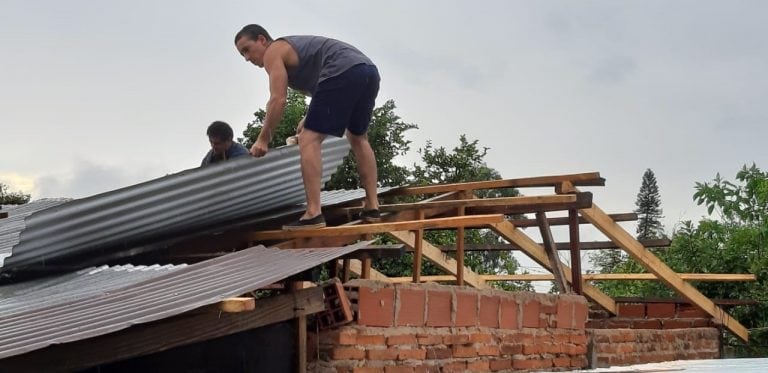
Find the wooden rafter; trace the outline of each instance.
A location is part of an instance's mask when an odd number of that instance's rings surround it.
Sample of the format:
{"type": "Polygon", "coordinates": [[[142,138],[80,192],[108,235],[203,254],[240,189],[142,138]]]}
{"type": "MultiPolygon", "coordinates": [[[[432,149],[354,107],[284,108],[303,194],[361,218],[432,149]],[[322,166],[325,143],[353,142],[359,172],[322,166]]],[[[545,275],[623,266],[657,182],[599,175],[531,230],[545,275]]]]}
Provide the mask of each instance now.
{"type": "MultiPolygon", "coordinates": [[[[544,249],[519,229],[507,221],[492,225],[492,229],[503,238],[517,245],[530,257],[540,265],[549,270],[552,270],[549,264],[549,260],[544,249]]],[[[613,299],[595,287],[583,282],[582,287],[584,295],[591,299],[606,310],[613,314],[617,313],[616,305],[613,299]]],[[[572,278],[569,266],[563,265],[564,275],[568,282],[572,282],[572,278]]]]}
{"type": "MultiPolygon", "coordinates": [[[[536,219],[510,219],[511,223],[520,228],[533,227],[538,226],[538,223],[536,219]]],[[[622,213],[620,214],[610,214],[611,218],[615,221],[635,221],[639,218],[636,213],[622,213]]],[[[549,217],[548,222],[550,226],[569,225],[569,217],[549,217]]],[[[579,224],[591,224],[585,219],[581,217],[579,219],[579,224]]]]}
{"type": "Polygon", "coordinates": [[[504,215],[476,215],[472,216],[449,218],[442,218],[410,221],[392,222],[370,224],[347,226],[339,226],[314,229],[291,231],[280,230],[255,232],[250,235],[253,241],[288,239],[308,237],[327,237],[361,235],[373,233],[386,233],[392,231],[412,230],[423,229],[443,229],[461,227],[486,227],[490,224],[496,223],[504,220],[504,215]]]}
{"type": "MultiPolygon", "coordinates": [[[[756,276],[749,274],[710,274],[680,273],[681,278],[687,281],[718,282],[749,282],[756,281],[756,276]]],[[[658,279],[653,273],[637,273],[635,274],[583,274],[582,279],[588,281],[609,281],[636,280],[649,281],[658,279]]],[[[502,281],[550,281],[554,280],[554,274],[514,274],[512,275],[479,275],[485,282],[502,281]]],[[[437,275],[433,276],[421,276],[421,282],[452,282],[456,280],[455,276],[449,275],[437,275]]],[[[395,283],[410,282],[412,277],[389,277],[388,280],[395,283]]]]}
{"type": "MultiPolygon", "coordinates": [[[[464,251],[516,251],[521,250],[519,246],[511,243],[504,243],[502,244],[465,244],[464,251]]],[[[579,243],[579,249],[583,250],[622,249],[612,241],[584,241],[579,243]]],[[[667,239],[640,240],[645,247],[667,247],[671,244],[671,240],[667,239]]],[[[569,242],[557,242],[556,246],[558,250],[570,250],[569,242]]],[[[440,245],[440,249],[447,252],[451,252],[456,250],[456,245],[440,245]]]]}
{"type": "MultiPolygon", "coordinates": [[[[655,274],[659,279],[682,296],[700,308],[721,323],[735,335],[743,341],[747,342],[750,334],[744,326],[704,295],[697,289],[684,280],[674,271],[615,222],[595,204],[590,208],[580,209],[579,213],[604,234],[624,249],[631,256],[648,271],[655,274]]],[[[564,182],[560,189],[564,192],[579,192],[576,188],[564,182]]]]}
{"type": "Polygon", "coordinates": [[[395,189],[384,193],[384,195],[408,195],[431,194],[443,193],[455,191],[471,191],[481,189],[496,189],[509,188],[532,187],[553,187],[558,185],[564,181],[569,181],[578,186],[604,186],[605,180],[601,178],[598,172],[592,172],[590,173],[570,174],[566,175],[548,176],[486,181],[446,184],[412,187],[407,187],[395,189]]]}

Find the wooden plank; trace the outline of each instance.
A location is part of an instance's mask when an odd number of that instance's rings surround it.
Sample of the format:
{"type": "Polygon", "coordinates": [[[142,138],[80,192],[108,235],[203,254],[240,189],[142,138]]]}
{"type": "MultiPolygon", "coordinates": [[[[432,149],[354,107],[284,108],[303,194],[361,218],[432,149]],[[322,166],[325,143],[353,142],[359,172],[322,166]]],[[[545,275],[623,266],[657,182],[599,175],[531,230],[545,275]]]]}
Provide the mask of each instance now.
{"type": "MultiPolygon", "coordinates": [[[[684,280],[689,281],[716,282],[747,282],[756,281],[756,276],[751,274],[711,274],[679,273],[680,277],[684,280]]],[[[582,279],[592,281],[608,281],[631,280],[659,280],[653,273],[643,273],[621,274],[612,273],[610,274],[582,274],[582,279]]],[[[554,280],[553,274],[515,274],[513,275],[480,275],[485,281],[549,281],[554,280]]],[[[425,276],[423,281],[430,281],[430,276],[425,276]]]]}
{"type": "MultiPolygon", "coordinates": [[[[517,245],[531,258],[545,268],[551,270],[546,252],[542,247],[509,222],[506,221],[492,225],[492,229],[503,238],[517,245]]],[[[584,282],[582,285],[585,296],[589,298],[609,312],[615,315],[617,312],[616,305],[613,299],[595,287],[584,282]]],[[[572,282],[572,280],[569,266],[563,265],[564,273],[567,281],[572,282]]]]}
{"type": "Polygon", "coordinates": [[[569,209],[569,229],[570,249],[571,271],[573,290],[575,293],[581,295],[583,292],[582,288],[581,267],[581,261],[579,245],[579,232],[578,213],[576,209],[569,209]]]}
{"type": "MultiPolygon", "coordinates": [[[[609,215],[615,222],[631,221],[635,221],[639,218],[636,213],[619,213],[609,215]]],[[[510,222],[519,228],[534,227],[539,225],[536,219],[510,219],[510,222]]],[[[548,222],[550,226],[570,225],[569,217],[549,217],[548,222]]],[[[582,217],[578,217],[579,224],[590,224],[587,220],[582,217]]]]}
{"type": "Polygon", "coordinates": [[[290,239],[292,238],[311,237],[326,237],[356,235],[361,235],[371,233],[384,233],[392,231],[396,231],[422,229],[439,229],[463,227],[486,227],[490,224],[496,223],[504,220],[504,215],[474,215],[472,216],[419,220],[399,222],[393,222],[369,224],[349,226],[340,226],[315,229],[292,231],[277,230],[269,231],[254,232],[250,235],[253,241],[290,239]]]}
{"type": "MultiPolygon", "coordinates": [[[[592,203],[592,194],[588,192],[576,194],[576,200],[571,202],[559,202],[555,200],[543,201],[536,203],[499,206],[490,205],[488,206],[467,206],[466,210],[467,214],[502,214],[506,215],[523,214],[535,212],[564,211],[575,208],[583,208],[590,207],[592,203]]],[[[542,197],[550,197],[548,196],[539,196],[542,197]]]]}
{"type": "MultiPolygon", "coordinates": [[[[503,244],[465,244],[465,251],[512,251],[521,250],[519,246],[511,243],[503,244]]],[[[587,250],[617,249],[621,249],[617,244],[612,241],[588,241],[579,243],[580,251],[587,250]]],[[[652,240],[641,240],[640,242],[646,247],[667,247],[672,244],[670,239],[654,239],[652,240]]],[[[557,242],[556,246],[558,250],[570,250],[570,242],[557,242]]],[[[456,245],[440,245],[440,249],[447,252],[451,252],[456,251],[456,245]]]]}
{"type": "Polygon", "coordinates": [[[230,313],[219,313],[197,310],[170,318],[150,323],[137,325],[114,333],[75,342],[55,345],[42,349],[0,360],[0,372],[66,372],[80,370],[101,364],[163,351],[172,348],[208,340],[275,323],[323,311],[325,307],[322,287],[299,290],[295,293],[260,299],[254,312],[230,313]]]}
{"type": "MultiPolygon", "coordinates": [[[[449,257],[427,241],[423,241],[422,251],[424,256],[434,263],[438,267],[442,270],[455,276],[458,267],[455,259],[449,257]]],[[[409,247],[413,248],[415,244],[415,236],[410,231],[398,231],[394,232],[388,232],[388,235],[409,247]]],[[[483,288],[486,286],[484,281],[479,276],[479,275],[468,268],[464,267],[464,277],[467,284],[476,288],[483,288]]]]}
{"type": "MultiPolygon", "coordinates": [[[[362,264],[361,260],[351,259],[349,268],[351,272],[359,276],[362,276],[362,264]]],[[[376,270],[371,268],[369,276],[369,279],[374,280],[386,282],[390,282],[389,277],[376,270]]],[[[411,278],[409,276],[409,281],[411,278]]]]}
{"type": "Polygon", "coordinates": [[[251,311],[255,309],[255,299],[252,297],[233,297],[221,301],[218,305],[218,310],[225,312],[233,313],[251,311]]]}
{"type": "Polygon", "coordinates": [[[564,181],[570,181],[577,186],[604,186],[605,180],[601,178],[598,172],[535,177],[512,179],[471,182],[423,186],[398,188],[384,193],[381,195],[406,195],[429,194],[443,193],[464,190],[471,191],[479,189],[494,189],[528,187],[553,187],[558,185],[564,181]]]}
{"type": "MultiPolygon", "coordinates": [[[[423,229],[418,229],[413,232],[415,237],[414,238],[413,263],[412,274],[414,283],[419,283],[420,281],[422,261],[422,249],[424,241],[424,233],[423,229]]],[[[423,210],[417,210],[417,220],[424,220],[424,214],[423,210]]]]}
{"type": "Polygon", "coordinates": [[[540,229],[540,233],[544,244],[542,246],[545,250],[549,259],[550,268],[555,277],[555,281],[554,283],[559,292],[566,294],[570,293],[568,285],[565,280],[562,266],[558,254],[558,250],[556,249],[550,228],[547,222],[546,216],[544,212],[538,212],[536,216],[540,229]]]}
{"type": "MultiPolygon", "coordinates": [[[[588,220],[605,235],[623,248],[631,256],[648,271],[655,274],[659,279],[679,294],[693,303],[721,323],[736,336],[746,343],[749,338],[749,332],[744,326],[705,296],[694,287],[685,281],[675,272],[615,222],[604,212],[598,206],[593,204],[592,208],[581,209],[580,214],[588,220]]],[[[578,190],[565,184],[563,188],[565,192],[578,190]]]]}
{"type": "MultiPolygon", "coordinates": [[[[307,369],[307,315],[298,315],[295,320],[296,326],[296,373],[306,373],[307,369]]],[[[304,288],[303,283],[301,282],[293,282],[291,285],[291,293],[296,294],[304,288]]]]}
{"type": "MultiPolygon", "coordinates": [[[[434,208],[446,208],[455,209],[461,207],[505,206],[503,207],[524,206],[534,206],[550,204],[569,204],[576,203],[578,199],[577,195],[551,195],[489,198],[475,198],[439,201],[415,203],[387,204],[379,206],[379,210],[383,212],[396,212],[408,210],[414,210],[434,208]]],[[[348,208],[357,211],[363,208],[360,207],[348,208]]],[[[588,192],[581,195],[588,195],[588,192]]]]}
{"type": "MultiPolygon", "coordinates": [[[[456,245],[457,249],[456,254],[457,267],[456,274],[457,286],[464,286],[464,261],[465,253],[464,251],[465,231],[463,227],[457,229],[456,241],[456,245]]],[[[458,209],[458,216],[464,216],[465,210],[465,206],[460,206],[458,209]]]]}

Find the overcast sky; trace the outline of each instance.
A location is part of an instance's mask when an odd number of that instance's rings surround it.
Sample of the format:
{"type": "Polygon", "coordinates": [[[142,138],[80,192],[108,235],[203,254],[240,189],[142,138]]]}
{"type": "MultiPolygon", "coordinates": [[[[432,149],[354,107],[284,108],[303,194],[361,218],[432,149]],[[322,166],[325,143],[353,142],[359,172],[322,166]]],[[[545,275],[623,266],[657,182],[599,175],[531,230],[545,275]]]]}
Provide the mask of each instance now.
{"type": "Polygon", "coordinates": [[[507,178],[598,171],[607,179],[605,188],[592,188],[595,202],[607,212],[632,212],[644,169],[651,168],[657,176],[668,231],[681,219],[697,219],[705,212],[692,201],[694,182],[711,180],[719,172],[730,180],[744,163],[768,168],[765,143],[768,138],[768,37],[768,1],[379,1],[65,1],[3,0],[0,10],[0,119],[1,133],[0,181],[32,194],[34,199],[46,197],[83,197],[195,167],[208,149],[205,127],[213,120],[229,121],[238,135],[268,99],[267,74],[242,60],[233,46],[233,35],[246,23],[261,23],[274,37],[293,34],[319,34],[350,42],[370,56],[381,70],[382,84],[378,104],[393,98],[404,121],[420,126],[406,135],[413,142],[414,156],[401,161],[412,164],[416,151],[430,138],[436,146],[454,147],[461,133],[489,148],[487,163],[507,178]]]}

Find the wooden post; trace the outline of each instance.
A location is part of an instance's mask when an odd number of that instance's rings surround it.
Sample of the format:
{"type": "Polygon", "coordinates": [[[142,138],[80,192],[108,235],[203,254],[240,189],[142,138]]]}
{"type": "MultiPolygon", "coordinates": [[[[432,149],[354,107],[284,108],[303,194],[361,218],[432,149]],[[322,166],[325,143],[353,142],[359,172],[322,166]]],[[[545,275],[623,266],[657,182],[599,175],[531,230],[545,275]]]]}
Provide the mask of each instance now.
{"type": "MultiPolygon", "coordinates": [[[[296,369],[296,373],[306,373],[307,367],[307,316],[301,315],[296,318],[296,342],[297,347],[296,354],[297,352],[296,361],[297,362],[296,369]]],[[[303,288],[303,282],[298,281],[291,283],[291,289],[292,293],[296,293],[303,288]]]]}
{"type": "MultiPolygon", "coordinates": [[[[372,260],[370,257],[366,257],[361,260],[361,270],[360,277],[363,279],[370,279],[371,275],[371,268],[372,260]]],[[[369,233],[364,236],[364,240],[369,241],[373,240],[373,235],[369,233]]]]}
{"type": "Polygon", "coordinates": [[[577,294],[582,295],[582,280],[580,260],[580,253],[579,244],[580,240],[579,233],[579,224],[578,213],[576,209],[569,209],[569,226],[570,246],[571,268],[572,279],[571,283],[573,291],[577,294]]]}
{"type": "MultiPolygon", "coordinates": [[[[423,229],[418,229],[414,231],[414,243],[413,276],[413,283],[420,283],[422,260],[422,252],[424,233],[423,229]]],[[[417,212],[417,220],[424,220],[424,211],[420,209],[417,212]]]]}
{"type": "Polygon", "coordinates": [[[558,255],[557,247],[555,247],[548,221],[544,212],[537,212],[536,215],[539,225],[543,243],[549,259],[552,271],[556,279],[555,284],[561,293],[569,294],[569,288],[564,276],[562,267],[558,255]]]}
{"type": "Polygon", "coordinates": [[[350,279],[350,259],[343,259],[342,274],[342,283],[347,283],[350,279]]]}
{"type": "MultiPolygon", "coordinates": [[[[457,268],[456,277],[458,286],[464,286],[464,248],[465,234],[464,227],[460,227],[457,229],[456,248],[456,254],[457,268]]],[[[465,213],[465,207],[461,205],[458,209],[458,216],[463,216],[465,213]]]]}

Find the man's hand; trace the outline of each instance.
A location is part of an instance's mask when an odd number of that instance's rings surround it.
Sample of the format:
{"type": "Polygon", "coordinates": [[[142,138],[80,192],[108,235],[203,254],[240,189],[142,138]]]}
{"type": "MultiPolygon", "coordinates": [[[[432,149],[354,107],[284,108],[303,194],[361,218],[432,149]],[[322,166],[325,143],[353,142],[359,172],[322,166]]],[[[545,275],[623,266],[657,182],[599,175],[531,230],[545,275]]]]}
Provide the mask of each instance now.
{"type": "Polygon", "coordinates": [[[267,153],[268,149],[268,141],[267,141],[260,136],[259,136],[256,141],[252,146],[250,150],[251,155],[255,156],[256,157],[261,157],[265,155],[267,153]]]}
{"type": "Polygon", "coordinates": [[[306,116],[304,116],[299,122],[297,126],[296,134],[299,135],[302,131],[304,127],[306,116]]]}

